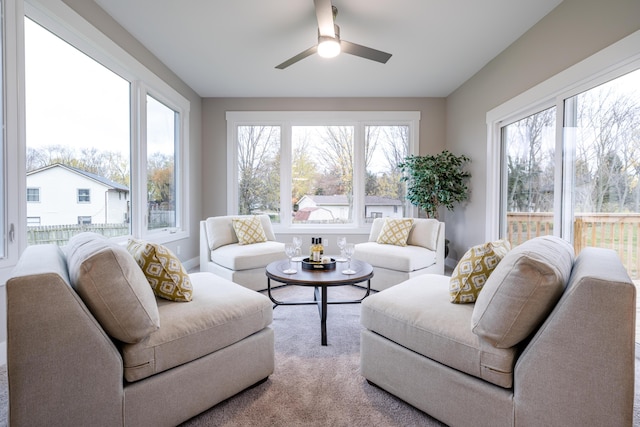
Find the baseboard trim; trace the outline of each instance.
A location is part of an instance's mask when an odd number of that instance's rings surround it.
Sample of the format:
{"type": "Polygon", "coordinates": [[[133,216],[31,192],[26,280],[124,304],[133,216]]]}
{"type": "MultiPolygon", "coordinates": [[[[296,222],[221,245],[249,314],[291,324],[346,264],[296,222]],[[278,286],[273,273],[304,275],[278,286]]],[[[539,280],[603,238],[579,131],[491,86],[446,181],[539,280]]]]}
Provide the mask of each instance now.
{"type": "Polygon", "coordinates": [[[186,270],[189,271],[190,271],[199,266],[199,257],[194,257],[194,258],[187,260],[182,263],[186,270]]]}
{"type": "Polygon", "coordinates": [[[0,365],[6,365],[7,363],[7,345],[6,341],[2,341],[1,343],[0,341],[0,365]]]}

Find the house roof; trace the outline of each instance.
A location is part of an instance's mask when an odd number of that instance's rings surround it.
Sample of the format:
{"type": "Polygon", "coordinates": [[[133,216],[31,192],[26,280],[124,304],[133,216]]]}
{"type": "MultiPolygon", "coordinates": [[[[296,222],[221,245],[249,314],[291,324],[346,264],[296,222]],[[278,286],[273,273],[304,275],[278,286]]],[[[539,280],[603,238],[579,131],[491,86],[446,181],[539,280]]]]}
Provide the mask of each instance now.
{"type": "Polygon", "coordinates": [[[87,178],[100,183],[112,189],[120,191],[129,192],[129,188],[126,186],[118,183],[96,174],[73,167],[59,163],[55,163],[44,167],[27,172],[27,176],[32,175],[54,168],[58,167],[83,176],[87,178]]]}

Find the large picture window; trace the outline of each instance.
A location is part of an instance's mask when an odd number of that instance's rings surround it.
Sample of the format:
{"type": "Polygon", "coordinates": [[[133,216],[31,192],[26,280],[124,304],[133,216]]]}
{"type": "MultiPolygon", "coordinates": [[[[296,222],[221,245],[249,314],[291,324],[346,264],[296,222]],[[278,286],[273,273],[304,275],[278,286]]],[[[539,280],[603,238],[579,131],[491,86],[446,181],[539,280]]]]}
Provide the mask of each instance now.
{"type": "Polygon", "coordinates": [[[267,213],[278,230],[293,227],[324,227],[353,228],[364,227],[375,218],[412,216],[405,198],[405,191],[397,165],[409,154],[417,152],[419,112],[227,112],[230,163],[236,166],[229,169],[229,182],[235,183],[230,190],[228,212],[246,214],[267,213]]]}
{"type": "MultiPolygon", "coordinates": [[[[86,44],[86,37],[80,36],[36,9],[29,7],[25,18],[26,166],[27,187],[40,189],[48,197],[27,205],[27,216],[40,218],[39,224],[28,223],[28,244],[47,242],[40,237],[39,229],[44,227],[52,237],[57,226],[67,238],[76,233],[88,230],[118,238],[129,236],[144,237],[163,242],[185,237],[188,230],[184,189],[186,185],[185,172],[188,113],[188,102],[159,79],[135,65],[130,68],[122,67],[127,61],[110,57],[86,44]]],[[[55,238],[56,243],[64,244],[66,240],[55,238]]],[[[32,201],[34,194],[28,195],[28,201],[32,201]]]]}
{"type": "Polygon", "coordinates": [[[640,168],[640,68],[601,82],[556,97],[555,105],[514,121],[508,121],[500,125],[502,185],[501,198],[501,236],[509,239],[514,246],[534,237],[549,234],[560,236],[573,244],[576,255],[586,246],[606,247],[616,250],[632,279],[640,278],[640,168]],[[561,124],[559,133],[557,123],[561,124]]]}

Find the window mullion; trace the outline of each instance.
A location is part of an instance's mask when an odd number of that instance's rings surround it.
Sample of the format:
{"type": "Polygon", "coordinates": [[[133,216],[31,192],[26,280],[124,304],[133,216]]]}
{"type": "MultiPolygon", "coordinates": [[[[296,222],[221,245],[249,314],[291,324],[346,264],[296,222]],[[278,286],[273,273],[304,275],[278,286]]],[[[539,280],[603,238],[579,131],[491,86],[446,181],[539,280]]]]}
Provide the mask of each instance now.
{"type": "Polygon", "coordinates": [[[130,173],[131,205],[131,232],[133,236],[140,237],[145,237],[147,226],[146,205],[147,207],[147,193],[141,189],[146,189],[147,172],[146,171],[146,126],[147,122],[146,117],[146,92],[143,85],[140,81],[133,81],[131,85],[131,167],[130,173]]]}
{"type": "Polygon", "coordinates": [[[284,122],[280,124],[281,130],[280,152],[281,156],[280,161],[280,189],[281,193],[280,202],[280,223],[282,227],[290,227],[292,222],[292,178],[293,174],[292,169],[293,160],[292,159],[292,122],[284,122]]]}
{"type": "Polygon", "coordinates": [[[353,171],[353,218],[352,218],[354,226],[363,226],[365,221],[364,216],[365,215],[363,207],[365,202],[365,173],[365,137],[364,122],[359,122],[354,125],[354,165],[352,165],[353,171]]]}

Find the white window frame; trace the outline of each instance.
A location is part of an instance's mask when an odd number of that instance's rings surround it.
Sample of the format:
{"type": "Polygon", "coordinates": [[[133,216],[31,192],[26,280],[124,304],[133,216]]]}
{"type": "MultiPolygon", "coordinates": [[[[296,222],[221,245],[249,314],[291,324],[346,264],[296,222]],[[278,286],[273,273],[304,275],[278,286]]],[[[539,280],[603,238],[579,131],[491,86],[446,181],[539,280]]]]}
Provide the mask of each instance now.
{"type": "MultiPolygon", "coordinates": [[[[487,130],[487,151],[486,155],[487,187],[487,197],[485,235],[487,241],[500,238],[501,192],[502,173],[501,144],[501,127],[555,105],[556,109],[556,152],[562,153],[563,143],[564,100],[613,79],[640,68],[640,30],[632,34],[554,76],[488,112],[486,116],[487,130]]],[[[561,225],[554,228],[554,234],[569,240],[573,229],[567,222],[568,215],[562,213],[571,207],[562,202],[563,182],[567,181],[564,172],[556,175],[555,193],[555,206],[562,206],[554,211],[554,222],[561,225]]],[[[563,170],[562,156],[556,154],[556,170],[563,170]]]]}
{"type": "Polygon", "coordinates": [[[3,157],[4,176],[1,181],[4,193],[4,210],[1,216],[2,238],[0,242],[5,248],[5,256],[0,258],[0,282],[3,286],[26,245],[26,234],[23,239],[18,231],[26,229],[26,180],[20,178],[25,176],[25,141],[23,105],[24,97],[24,85],[22,76],[24,76],[23,37],[23,18],[24,14],[21,0],[0,0],[3,4],[2,64],[3,70],[3,125],[4,153],[3,157]]]}
{"type": "MultiPolygon", "coordinates": [[[[238,187],[230,183],[238,183],[237,166],[237,126],[253,126],[260,125],[281,127],[281,193],[280,200],[281,222],[272,224],[276,233],[294,230],[298,232],[318,232],[347,231],[355,233],[368,233],[372,224],[366,222],[364,216],[364,144],[357,143],[364,140],[364,126],[384,126],[405,125],[410,127],[408,154],[418,154],[419,136],[420,112],[416,111],[228,111],[226,115],[227,125],[227,156],[228,160],[227,181],[229,183],[227,195],[227,211],[229,215],[238,213],[238,187]],[[355,160],[353,190],[354,188],[353,224],[293,224],[290,216],[286,215],[291,208],[287,201],[291,199],[291,171],[289,158],[291,151],[291,127],[296,126],[331,126],[331,125],[354,126],[354,156],[355,160]]],[[[405,201],[405,212],[415,217],[416,211],[405,201]]]]}
{"type": "MultiPolygon", "coordinates": [[[[131,86],[130,99],[131,158],[130,162],[131,214],[131,235],[138,238],[143,238],[159,243],[165,243],[188,238],[190,234],[188,179],[190,102],[175,90],[61,1],[39,0],[27,0],[24,5],[24,14],[103,65],[129,82],[131,86]],[[146,161],[146,98],[148,94],[178,113],[179,117],[176,132],[177,141],[175,154],[176,206],[176,226],[159,229],[147,230],[146,161]]],[[[121,236],[115,241],[125,241],[129,236],[121,236]]],[[[23,181],[22,190],[26,197],[23,181]]],[[[21,150],[25,150],[23,141],[21,150]]]]}

